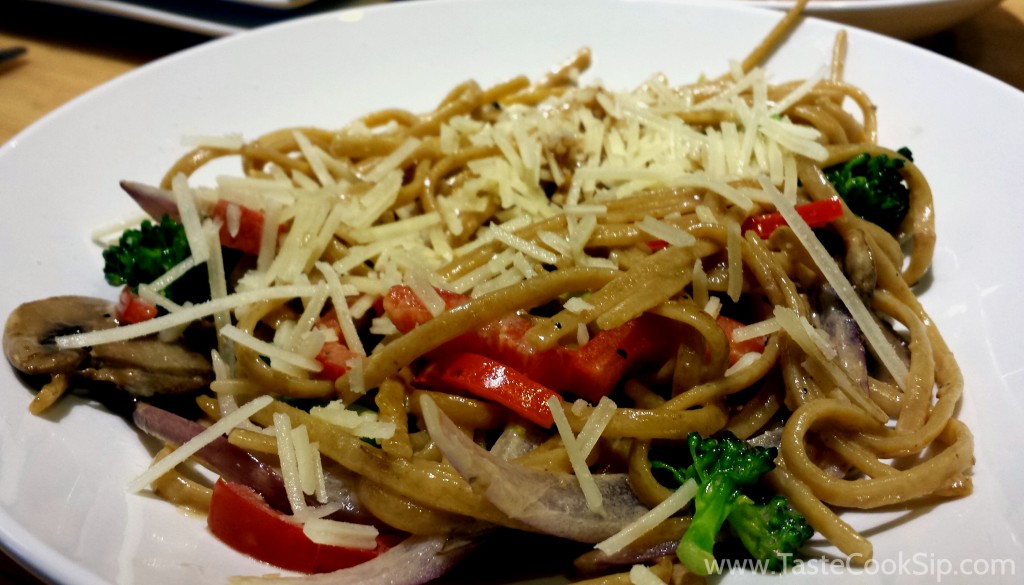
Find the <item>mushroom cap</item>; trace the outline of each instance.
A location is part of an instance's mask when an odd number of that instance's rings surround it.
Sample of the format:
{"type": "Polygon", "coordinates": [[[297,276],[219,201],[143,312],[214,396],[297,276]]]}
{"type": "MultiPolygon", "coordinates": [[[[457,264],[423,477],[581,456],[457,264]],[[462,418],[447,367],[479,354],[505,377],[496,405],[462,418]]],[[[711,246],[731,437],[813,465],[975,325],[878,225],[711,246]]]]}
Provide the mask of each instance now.
{"type": "Polygon", "coordinates": [[[77,369],[89,356],[89,348],[59,349],[53,340],[60,335],[111,328],[117,325],[114,315],[114,305],[109,301],[85,296],[56,296],[22,304],[11,313],[4,328],[3,349],[8,361],[19,371],[31,375],[68,373],[77,369]]]}
{"type": "Polygon", "coordinates": [[[163,341],[156,336],[148,336],[83,348],[59,349],[55,343],[55,337],[66,334],[99,330],[117,327],[114,304],[106,300],[82,296],[57,296],[23,304],[12,312],[5,326],[3,344],[6,357],[17,370],[29,375],[47,375],[66,374],[75,378],[111,384],[136,396],[151,396],[157,394],[188,393],[207,387],[213,377],[209,348],[203,343],[193,346],[183,338],[173,341],[163,341]]]}

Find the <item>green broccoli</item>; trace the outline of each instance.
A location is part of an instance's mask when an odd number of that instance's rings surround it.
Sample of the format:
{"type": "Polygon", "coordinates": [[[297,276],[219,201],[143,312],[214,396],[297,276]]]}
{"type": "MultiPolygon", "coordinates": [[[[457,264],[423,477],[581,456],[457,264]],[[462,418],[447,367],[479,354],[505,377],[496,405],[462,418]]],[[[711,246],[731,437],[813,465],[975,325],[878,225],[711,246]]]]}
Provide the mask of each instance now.
{"type": "Polygon", "coordinates": [[[777,572],[783,569],[792,555],[813,535],[814,531],[806,522],[803,516],[793,510],[785,497],[777,495],[764,504],[758,504],[746,496],[740,496],[728,517],[728,524],[754,559],[762,561],[767,570],[777,572]]]}
{"type": "Polygon", "coordinates": [[[715,438],[703,438],[697,433],[691,433],[687,439],[692,464],[678,469],[660,461],[652,461],[652,469],[668,471],[679,484],[693,478],[699,484],[693,517],[677,548],[677,557],[691,572],[704,576],[718,568],[713,550],[717,536],[727,521],[754,559],[765,561],[768,570],[778,570],[783,564],[785,555],[793,553],[814,533],[800,515],[790,509],[784,497],[778,496],[764,506],[757,505],[744,491],[756,486],[762,476],[773,469],[776,450],[767,448],[751,446],[726,431],[715,438]]]}
{"type": "MultiPolygon", "coordinates": [[[[145,219],[138,228],[124,231],[118,242],[103,251],[104,275],[107,282],[114,286],[129,286],[136,292],[139,284],[148,284],[187,258],[191,253],[183,225],[166,215],[157,223],[145,219]]],[[[208,285],[196,278],[195,268],[162,293],[178,303],[208,296],[208,285]]]]}
{"type": "Polygon", "coordinates": [[[904,146],[897,151],[901,158],[890,157],[885,154],[872,156],[867,153],[861,153],[846,161],[824,169],[825,176],[853,213],[862,218],[877,224],[891,233],[896,232],[909,210],[910,200],[910,192],[900,171],[906,161],[912,161],[912,152],[904,146]]]}

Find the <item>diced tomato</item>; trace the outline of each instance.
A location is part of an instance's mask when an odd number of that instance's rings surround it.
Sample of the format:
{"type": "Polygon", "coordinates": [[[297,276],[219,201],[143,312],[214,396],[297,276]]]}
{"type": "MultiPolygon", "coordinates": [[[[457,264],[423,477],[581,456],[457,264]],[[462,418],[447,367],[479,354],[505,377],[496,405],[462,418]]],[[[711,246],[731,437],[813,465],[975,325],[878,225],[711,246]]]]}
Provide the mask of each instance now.
{"type": "MultiPolygon", "coordinates": [[[[813,228],[822,227],[840,218],[843,213],[843,205],[839,198],[834,197],[795,206],[795,209],[808,225],[813,228]]],[[[781,213],[777,211],[747,218],[742,225],[742,231],[754,230],[763,239],[767,239],[778,228],[787,224],[781,213]]]]}
{"type": "MultiPolygon", "coordinates": [[[[493,359],[514,369],[558,393],[570,393],[593,402],[610,393],[626,371],[668,351],[670,344],[662,343],[666,336],[660,318],[646,315],[611,330],[598,332],[581,348],[556,347],[542,352],[534,348],[525,340],[525,334],[533,325],[530,319],[514,314],[510,314],[477,330],[468,332],[444,344],[428,356],[433,359],[456,353],[476,353],[493,359]]],[[[414,326],[427,321],[433,317],[416,295],[406,287],[393,287],[384,298],[384,310],[401,331],[411,330],[414,326]]],[[[449,308],[463,304],[469,297],[439,290],[449,308]]]]}
{"type": "MultiPolygon", "coordinates": [[[[324,367],[317,374],[318,379],[335,380],[345,374],[349,369],[347,362],[354,358],[361,357],[358,353],[351,350],[341,341],[327,341],[323,346],[315,359],[324,367]]],[[[342,336],[341,326],[334,308],[321,316],[317,323],[317,327],[332,330],[340,339],[342,336]]]]}
{"type": "Polygon", "coordinates": [[[555,392],[520,372],[502,363],[482,355],[470,353],[459,353],[444,357],[429,364],[417,377],[417,382],[431,388],[452,392],[464,392],[502,405],[530,421],[547,428],[554,423],[547,402],[549,398],[557,396],[555,392]]]}
{"type": "Polygon", "coordinates": [[[132,324],[142,322],[153,318],[157,316],[158,310],[157,306],[144,301],[127,286],[121,290],[118,302],[115,309],[115,314],[118,321],[124,324],[132,324]]]}
{"type": "Polygon", "coordinates": [[[388,538],[379,537],[376,549],[356,549],[315,543],[304,534],[302,527],[268,505],[260,495],[248,486],[219,479],[214,487],[207,520],[211,532],[224,543],[247,555],[280,568],[305,573],[317,573],[330,572],[357,565],[378,556],[389,548],[388,538]]]}
{"type": "Polygon", "coordinates": [[[739,342],[733,341],[733,332],[738,328],[744,326],[744,324],[734,319],[720,314],[716,319],[718,324],[726,334],[729,341],[730,350],[729,361],[730,365],[735,364],[745,353],[762,353],[766,345],[766,341],[764,337],[759,337],[753,338],[739,342]]]}
{"type": "Polygon", "coordinates": [[[224,200],[218,200],[211,212],[211,216],[220,221],[221,225],[219,235],[222,246],[238,250],[255,255],[259,254],[262,236],[264,217],[261,212],[224,200]],[[240,212],[237,232],[233,236],[227,219],[228,213],[228,208],[232,205],[237,206],[240,212]]]}
{"type": "Polygon", "coordinates": [[[655,252],[667,247],[669,242],[662,240],[652,240],[646,242],[647,247],[653,252],[655,252]]]}
{"type": "Polygon", "coordinates": [[[317,374],[317,378],[328,380],[335,380],[345,374],[349,369],[347,362],[354,358],[360,357],[359,354],[351,350],[344,344],[340,342],[325,342],[315,359],[324,367],[317,374]]]}
{"type": "MultiPolygon", "coordinates": [[[[391,287],[383,299],[382,308],[400,332],[406,333],[416,326],[431,320],[433,316],[427,307],[410,287],[402,285],[397,285],[391,287]]],[[[435,289],[444,301],[447,309],[451,309],[468,301],[470,297],[441,289],[435,289]]]]}

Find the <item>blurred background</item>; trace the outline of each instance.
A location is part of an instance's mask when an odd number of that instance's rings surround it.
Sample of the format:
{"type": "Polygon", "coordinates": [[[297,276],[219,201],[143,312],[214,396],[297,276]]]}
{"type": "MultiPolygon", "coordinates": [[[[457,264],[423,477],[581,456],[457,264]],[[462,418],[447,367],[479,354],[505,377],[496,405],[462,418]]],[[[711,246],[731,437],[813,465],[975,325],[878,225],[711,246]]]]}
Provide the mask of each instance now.
{"type": "MultiPolygon", "coordinates": [[[[148,62],[217,37],[318,12],[383,3],[379,0],[3,0],[0,21],[0,53],[20,53],[0,63],[0,143],[4,142],[48,112],[89,89],[148,62]]],[[[808,13],[889,34],[964,63],[1020,89],[1024,89],[1024,0],[809,0],[808,13]]],[[[792,0],[734,0],[741,3],[783,9],[792,4],[792,0]]]]}

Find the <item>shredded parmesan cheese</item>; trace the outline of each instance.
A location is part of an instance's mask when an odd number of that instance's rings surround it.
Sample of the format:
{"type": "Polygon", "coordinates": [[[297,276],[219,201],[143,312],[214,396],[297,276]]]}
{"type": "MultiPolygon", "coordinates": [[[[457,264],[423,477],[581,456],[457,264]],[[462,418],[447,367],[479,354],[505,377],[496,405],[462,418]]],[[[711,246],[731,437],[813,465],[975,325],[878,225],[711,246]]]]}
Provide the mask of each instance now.
{"type": "Polygon", "coordinates": [[[316,267],[323,275],[328,285],[332,304],[335,311],[346,347],[357,354],[365,355],[366,353],[353,321],[347,298],[347,290],[341,283],[338,274],[329,264],[322,262],[317,262],[316,267]]]}
{"type": "Polygon", "coordinates": [[[587,302],[581,297],[571,297],[563,305],[565,309],[573,313],[579,314],[594,310],[594,306],[587,302]]]}
{"type": "Polygon", "coordinates": [[[851,284],[837,264],[793,206],[786,201],[774,186],[761,177],[762,187],[773,197],[775,206],[799,240],[804,246],[857,323],[874,353],[879,360],[887,369],[900,388],[905,388],[908,374],[906,366],[889,343],[880,327],[851,284]]]}
{"type": "Polygon", "coordinates": [[[311,540],[319,544],[366,550],[377,548],[377,539],[379,532],[375,526],[325,519],[312,519],[305,522],[303,526],[303,532],[311,540]]]}
{"type": "Polygon", "coordinates": [[[632,585],[665,585],[665,581],[656,575],[651,569],[641,564],[637,564],[632,566],[629,572],[629,580],[632,585]]]}
{"type": "Polygon", "coordinates": [[[396,170],[409,156],[413,154],[420,145],[420,141],[414,137],[409,137],[399,147],[395,149],[387,156],[380,160],[374,168],[365,175],[364,179],[368,182],[377,182],[384,178],[384,176],[396,170]]]}
{"type": "Polygon", "coordinates": [[[581,452],[584,458],[588,457],[593,448],[595,447],[603,432],[614,416],[617,406],[615,402],[606,396],[601,398],[597,405],[592,411],[586,422],[577,437],[578,444],[581,452]]]}
{"type": "Polygon", "coordinates": [[[749,352],[744,354],[732,365],[724,372],[724,376],[730,376],[746,368],[758,360],[763,354],[756,352],[749,352]]]}
{"type": "Polygon", "coordinates": [[[576,437],[574,436],[558,397],[554,396],[548,399],[547,403],[555,422],[556,427],[561,437],[575,475],[579,483],[589,509],[595,512],[601,512],[603,508],[603,498],[586,462],[586,455],[581,450],[576,437]]]}
{"type": "Polygon", "coordinates": [[[722,302],[720,298],[716,296],[710,296],[704,306],[703,311],[712,317],[717,318],[722,308],[722,302]]]}
{"type": "Polygon", "coordinates": [[[523,238],[512,233],[501,226],[491,226],[491,232],[495,240],[499,241],[509,247],[517,250],[541,262],[549,264],[555,264],[558,260],[555,255],[539,246],[523,238]]]}
{"type": "Polygon", "coordinates": [[[61,336],[54,339],[55,344],[62,349],[86,347],[141,337],[184,324],[212,315],[218,311],[234,309],[264,300],[287,299],[312,296],[317,287],[308,286],[285,286],[242,292],[189,307],[185,307],[173,313],[135,324],[119,326],[115,328],[61,336]]]}
{"type": "Polygon", "coordinates": [[[249,419],[253,415],[274,401],[271,396],[260,396],[247,403],[231,413],[225,416],[163,458],[156,462],[143,473],[128,484],[128,491],[134,493],[139,491],[159,478],[212,442],[249,419]]]}
{"type": "Polygon", "coordinates": [[[810,324],[807,319],[786,307],[776,306],[773,311],[777,324],[809,354],[815,354],[812,345],[827,359],[834,359],[837,354],[836,350],[825,337],[823,333],[810,324]]]}
{"type": "Polygon", "coordinates": [[[293,439],[291,422],[286,413],[274,413],[273,417],[275,434],[282,477],[289,502],[293,513],[299,513],[306,508],[305,499],[301,484],[299,465],[299,457],[296,451],[293,439]]]}
{"type": "Polygon", "coordinates": [[[189,256],[149,284],[151,288],[157,291],[162,291],[182,277],[186,273],[197,265],[197,263],[194,256],[189,256]]]}
{"type": "Polygon", "coordinates": [[[334,401],[322,407],[314,407],[309,411],[312,416],[343,428],[354,435],[363,438],[386,440],[393,436],[396,428],[394,423],[379,421],[377,413],[370,411],[359,412],[347,409],[344,404],[339,401],[334,401]]]}
{"type": "Polygon", "coordinates": [[[646,216],[637,224],[641,229],[655,238],[662,240],[673,246],[690,246],[696,243],[696,238],[688,232],[668,223],[654,218],[650,216],[646,216]]]}
{"type": "Polygon", "coordinates": [[[778,321],[773,317],[754,323],[738,327],[732,331],[732,340],[735,342],[741,342],[760,337],[765,336],[778,331],[780,327],[778,321]]]}
{"type": "Polygon", "coordinates": [[[232,325],[221,328],[221,335],[251,349],[259,354],[270,358],[272,368],[275,360],[279,360],[287,364],[312,372],[319,372],[322,368],[322,364],[315,360],[299,354],[295,352],[261,340],[239,329],[232,325]]]}
{"type": "Polygon", "coordinates": [[[183,174],[179,173],[172,180],[172,191],[186,235],[191,253],[197,264],[205,262],[210,251],[202,231],[201,218],[197,208],[194,193],[188,185],[187,180],[183,174]]]}
{"type": "Polygon", "coordinates": [[[691,501],[698,491],[698,485],[693,479],[689,479],[668,497],[648,512],[622,529],[614,535],[595,545],[595,548],[609,555],[615,554],[631,543],[645,534],[682,509],[691,501]]]}
{"type": "Polygon", "coordinates": [[[589,341],[590,337],[589,331],[585,323],[577,323],[577,343],[580,347],[584,345],[589,341]]]}

